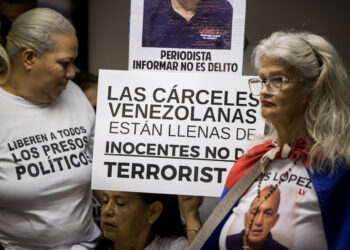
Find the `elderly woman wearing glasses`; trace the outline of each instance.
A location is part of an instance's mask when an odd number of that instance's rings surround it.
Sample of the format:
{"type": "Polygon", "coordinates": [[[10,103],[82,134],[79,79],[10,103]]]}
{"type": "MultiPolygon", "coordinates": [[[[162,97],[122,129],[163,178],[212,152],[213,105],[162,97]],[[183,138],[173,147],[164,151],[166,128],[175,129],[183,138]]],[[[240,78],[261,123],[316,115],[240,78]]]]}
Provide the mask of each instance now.
{"type": "Polygon", "coordinates": [[[260,96],[262,115],[270,126],[269,134],[239,159],[231,170],[226,182],[223,196],[236,185],[239,179],[258,163],[261,174],[249,187],[235,204],[216,229],[206,241],[202,249],[264,249],[349,249],[350,243],[350,88],[349,77],[338,54],[330,43],[320,36],[305,32],[275,32],[268,38],[261,41],[255,49],[253,55],[254,63],[259,73],[259,78],[248,80],[252,94],[260,96]],[[270,206],[277,190],[280,190],[279,206],[270,206]],[[269,192],[263,192],[267,186],[272,186],[269,192]]]}

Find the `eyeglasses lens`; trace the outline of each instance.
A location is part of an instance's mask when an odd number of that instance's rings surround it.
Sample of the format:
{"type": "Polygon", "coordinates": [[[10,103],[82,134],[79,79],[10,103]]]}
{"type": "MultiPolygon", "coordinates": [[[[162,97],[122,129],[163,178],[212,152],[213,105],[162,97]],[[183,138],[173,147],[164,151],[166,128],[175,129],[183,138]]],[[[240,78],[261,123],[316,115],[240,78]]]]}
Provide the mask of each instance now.
{"type": "Polygon", "coordinates": [[[257,79],[249,79],[249,85],[251,93],[256,96],[259,95],[262,88],[262,83],[260,79],[256,78],[257,79]]]}
{"type": "Polygon", "coordinates": [[[283,77],[279,76],[275,76],[277,77],[270,77],[268,80],[268,85],[267,83],[268,90],[269,90],[271,94],[276,94],[280,93],[283,80],[283,77]]]}

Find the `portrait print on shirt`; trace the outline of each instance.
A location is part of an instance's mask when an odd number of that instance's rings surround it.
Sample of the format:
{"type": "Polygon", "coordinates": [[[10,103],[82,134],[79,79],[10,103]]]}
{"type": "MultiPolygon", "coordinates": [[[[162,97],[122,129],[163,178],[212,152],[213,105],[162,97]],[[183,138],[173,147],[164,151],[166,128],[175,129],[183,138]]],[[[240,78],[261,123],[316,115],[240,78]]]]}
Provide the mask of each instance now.
{"type": "Polygon", "coordinates": [[[233,14],[233,9],[231,3],[227,0],[144,0],[143,23],[142,47],[182,48],[195,49],[231,49],[232,20],[233,14]]]}
{"type": "Polygon", "coordinates": [[[244,216],[244,227],[240,233],[229,235],[226,239],[226,245],[229,250],[232,245],[234,250],[237,248],[233,246],[242,246],[247,248],[245,249],[266,249],[287,250],[287,248],[273,239],[271,229],[279,222],[279,215],[278,210],[280,203],[280,191],[278,186],[270,185],[261,190],[258,188],[259,191],[244,216]]]}
{"type": "Polygon", "coordinates": [[[234,250],[243,249],[283,250],[292,249],[327,249],[327,245],[325,237],[324,230],[319,230],[319,228],[323,228],[321,214],[317,196],[312,183],[303,164],[299,161],[295,164],[289,159],[275,161],[271,163],[263,177],[257,180],[240,200],[237,206],[233,208],[233,212],[226,222],[221,232],[219,240],[220,249],[234,250]]]}

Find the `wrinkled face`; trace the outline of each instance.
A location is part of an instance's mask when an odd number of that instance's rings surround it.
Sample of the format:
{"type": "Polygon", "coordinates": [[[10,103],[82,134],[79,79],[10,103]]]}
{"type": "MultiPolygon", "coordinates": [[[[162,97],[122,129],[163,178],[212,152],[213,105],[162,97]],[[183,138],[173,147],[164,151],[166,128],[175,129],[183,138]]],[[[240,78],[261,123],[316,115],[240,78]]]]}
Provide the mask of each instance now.
{"type": "Polygon", "coordinates": [[[102,217],[102,229],[106,238],[116,243],[124,245],[132,245],[145,230],[151,230],[148,217],[150,210],[149,205],[146,204],[137,193],[113,191],[103,191],[102,217]]]}
{"type": "Polygon", "coordinates": [[[73,34],[54,34],[53,38],[56,42],[56,48],[52,51],[48,52],[41,57],[34,56],[33,64],[30,73],[31,78],[30,87],[29,87],[32,94],[31,100],[44,103],[50,102],[54,99],[61,94],[61,93],[66,87],[68,80],[74,78],[75,74],[73,63],[78,54],[78,42],[76,36],[73,34]]]}
{"type": "MultiPolygon", "coordinates": [[[[245,215],[245,230],[247,233],[251,220],[254,218],[252,227],[248,237],[249,242],[253,244],[257,244],[259,245],[264,243],[264,241],[274,225],[276,224],[279,218],[279,214],[277,212],[279,204],[279,194],[276,190],[267,200],[263,202],[259,208],[257,208],[258,201],[257,198],[254,199],[248,211],[245,215]],[[255,218],[253,217],[256,212],[255,218]]],[[[265,189],[261,191],[261,197],[263,197],[270,191],[265,189]]]]}
{"type": "MultiPolygon", "coordinates": [[[[305,83],[300,81],[296,82],[291,81],[282,84],[282,89],[281,93],[274,95],[270,94],[265,85],[263,87],[260,93],[261,109],[262,116],[267,120],[272,122],[275,127],[288,124],[295,124],[304,118],[305,108],[306,108],[308,92],[305,86],[305,83]]],[[[276,59],[267,56],[263,56],[260,72],[260,79],[267,79],[273,76],[284,76],[288,78],[300,78],[301,76],[296,69],[292,67],[282,60],[276,59]]]]}

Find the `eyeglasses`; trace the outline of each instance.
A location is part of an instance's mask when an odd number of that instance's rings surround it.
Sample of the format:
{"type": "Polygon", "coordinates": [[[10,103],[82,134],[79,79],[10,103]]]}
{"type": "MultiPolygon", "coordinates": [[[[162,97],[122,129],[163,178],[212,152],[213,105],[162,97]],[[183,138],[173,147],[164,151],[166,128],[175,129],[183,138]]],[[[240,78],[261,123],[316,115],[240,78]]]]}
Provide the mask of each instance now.
{"type": "Polygon", "coordinates": [[[263,87],[263,84],[266,84],[266,87],[270,94],[275,95],[281,93],[282,89],[282,85],[283,83],[296,82],[302,82],[305,80],[302,78],[290,78],[283,76],[273,76],[267,79],[253,78],[248,80],[250,90],[252,94],[256,96],[260,95],[260,92],[263,87]]]}

